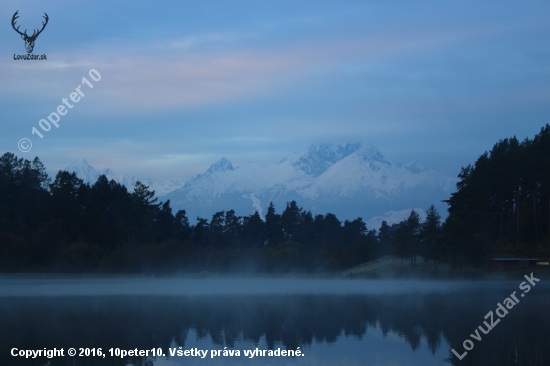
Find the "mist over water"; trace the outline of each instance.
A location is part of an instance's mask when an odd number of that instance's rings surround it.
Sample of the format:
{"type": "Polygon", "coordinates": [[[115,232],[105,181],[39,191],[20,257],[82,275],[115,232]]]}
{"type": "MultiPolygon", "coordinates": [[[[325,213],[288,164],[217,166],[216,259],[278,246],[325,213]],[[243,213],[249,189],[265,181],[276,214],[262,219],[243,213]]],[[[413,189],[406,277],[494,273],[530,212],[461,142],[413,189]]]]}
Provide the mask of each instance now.
{"type": "Polygon", "coordinates": [[[275,278],[194,278],[145,279],[125,278],[103,279],[99,278],[93,279],[72,278],[62,279],[0,279],[0,296],[109,296],[130,295],[185,296],[214,295],[285,295],[330,294],[334,295],[357,294],[369,295],[413,293],[420,294],[453,292],[462,291],[466,289],[509,288],[517,285],[513,282],[467,281],[383,280],[310,279],[275,278]]]}
{"type": "Polygon", "coordinates": [[[527,294],[491,332],[475,343],[475,347],[461,362],[451,354],[450,349],[462,350],[462,343],[484,320],[484,316],[518,288],[519,281],[456,281],[241,278],[121,278],[21,279],[1,279],[0,287],[0,364],[5,365],[70,365],[397,365],[550,365],[550,352],[546,348],[550,333],[550,287],[542,281],[527,294]],[[111,348],[142,349],[162,348],[167,357],[136,357],[118,358],[68,357],[28,359],[12,357],[9,351],[14,347],[21,349],[86,348],[101,347],[105,353],[111,348]],[[241,357],[170,357],[168,349],[184,349],[197,348],[202,350],[223,349],[240,350],[241,357]],[[305,357],[244,357],[243,350],[297,349],[299,346],[305,357]]]}

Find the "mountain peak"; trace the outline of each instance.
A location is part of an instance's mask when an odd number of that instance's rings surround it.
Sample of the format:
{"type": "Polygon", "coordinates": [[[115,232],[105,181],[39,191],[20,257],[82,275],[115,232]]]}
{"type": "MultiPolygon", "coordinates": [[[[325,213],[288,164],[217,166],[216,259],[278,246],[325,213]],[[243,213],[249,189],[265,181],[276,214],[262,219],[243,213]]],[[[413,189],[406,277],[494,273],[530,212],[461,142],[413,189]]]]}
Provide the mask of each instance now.
{"type": "MultiPolygon", "coordinates": [[[[76,173],[77,177],[81,179],[88,184],[93,185],[101,175],[105,175],[108,180],[113,180],[120,184],[124,185],[128,190],[132,191],[135,185],[136,181],[135,177],[131,175],[116,174],[111,168],[106,168],[101,170],[97,170],[86,161],[86,159],[80,159],[67,166],[63,170],[76,173]]],[[[184,185],[184,182],[179,179],[168,181],[164,183],[160,183],[147,179],[147,183],[150,187],[150,190],[154,190],[158,196],[165,194],[179,188],[184,185]]]]}
{"type": "Polygon", "coordinates": [[[373,144],[361,144],[360,148],[358,150],[364,160],[372,160],[391,165],[396,163],[392,162],[385,157],[373,144]]]}
{"type": "Polygon", "coordinates": [[[224,157],[222,159],[215,163],[211,165],[209,169],[207,170],[205,174],[208,175],[217,172],[223,172],[229,170],[233,171],[234,169],[233,165],[232,165],[231,161],[230,161],[224,157]]]}
{"type": "Polygon", "coordinates": [[[76,173],[76,175],[86,183],[90,184],[94,184],[101,175],[106,175],[108,180],[114,179],[118,181],[111,169],[98,170],[89,164],[86,159],[81,159],[69,165],[62,170],[76,173]]]}
{"type": "Polygon", "coordinates": [[[87,184],[91,181],[95,181],[99,175],[99,172],[95,169],[84,159],[81,159],[74,162],[68,166],[63,170],[70,172],[75,172],[79,178],[83,179],[87,184]]]}
{"type": "MultiPolygon", "coordinates": [[[[319,176],[329,168],[343,159],[357,152],[361,153],[365,160],[372,159],[382,161],[386,161],[385,157],[381,154],[375,146],[371,144],[355,143],[349,143],[345,145],[334,145],[324,143],[320,144],[312,144],[305,153],[298,155],[291,159],[291,164],[295,167],[303,171],[308,175],[319,176]]],[[[286,160],[281,161],[283,164],[286,160]]]]}
{"type": "Polygon", "coordinates": [[[91,166],[87,161],[87,160],[83,158],[76,161],[67,166],[70,167],[83,167],[81,166],[87,167],[91,167],[91,166]]]}
{"type": "MultiPolygon", "coordinates": [[[[455,180],[433,170],[417,174],[412,171],[416,167],[413,163],[407,167],[388,159],[372,144],[350,143],[344,145],[314,144],[300,152],[296,152],[278,164],[245,163],[236,170],[228,159],[223,158],[211,166],[205,173],[197,175],[181,188],[166,195],[161,199],[170,199],[173,209],[185,209],[190,217],[209,217],[215,212],[233,209],[239,215],[248,214],[254,211],[262,212],[270,202],[283,208],[285,203],[295,200],[305,209],[317,214],[331,212],[345,219],[354,219],[358,217],[372,217],[390,211],[405,215],[410,213],[410,207],[426,207],[430,204],[439,202],[446,197],[452,188],[455,180]],[[407,207],[408,211],[399,212],[407,207]]],[[[446,209],[442,203],[436,207],[442,212],[446,209]]]]}

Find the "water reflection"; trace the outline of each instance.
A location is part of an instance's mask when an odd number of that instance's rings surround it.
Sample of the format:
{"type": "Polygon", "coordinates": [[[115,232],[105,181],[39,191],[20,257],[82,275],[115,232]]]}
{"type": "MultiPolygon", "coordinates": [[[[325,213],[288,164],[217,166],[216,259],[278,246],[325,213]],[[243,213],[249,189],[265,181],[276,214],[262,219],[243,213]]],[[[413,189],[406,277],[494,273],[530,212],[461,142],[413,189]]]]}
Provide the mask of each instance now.
{"type": "Polygon", "coordinates": [[[185,357],[148,359],[135,357],[124,359],[108,357],[104,359],[63,357],[49,360],[51,365],[124,365],[129,361],[134,365],[217,364],[339,364],[345,358],[350,365],[378,364],[441,365],[445,360],[456,365],[550,365],[550,352],[547,347],[550,336],[550,298],[548,288],[539,285],[479,342],[475,341],[475,348],[461,361],[451,356],[450,347],[462,350],[462,343],[482,322],[484,316],[515,289],[486,291],[475,288],[458,292],[417,294],[290,295],[276,294],[266,295],[138,296],[55,296],[51,297],[3,296],[0,303],[0,365],[44,365],[47,360],[43,358],[31,360],[16,359],[10,355],[11,347],[24,349],[100,347],[105,351],[110,348],[131,349],[150,349],[160,347],[168,354],[169,347],[183,347],[247,349],[301,348],[306,356],[299,358],[248,359],[244,358],[192,359],[185,357]]]}

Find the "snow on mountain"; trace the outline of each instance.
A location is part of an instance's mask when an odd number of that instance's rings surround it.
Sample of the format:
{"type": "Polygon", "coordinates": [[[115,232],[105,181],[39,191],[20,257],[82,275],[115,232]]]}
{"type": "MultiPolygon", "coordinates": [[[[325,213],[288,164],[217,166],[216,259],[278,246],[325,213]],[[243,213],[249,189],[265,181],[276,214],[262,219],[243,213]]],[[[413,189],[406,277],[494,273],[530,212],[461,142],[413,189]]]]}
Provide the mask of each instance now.
{"type": "MultiPolygon", "coordinates": [[[[97,170],[90,165],[85,159],[81,159],[67,166],[63,170],[70,172],[75,172],[78,178],[91,185],[95,183],[99,177],[99,176],[104,174],[109,181],[113,180],[120,184],[124,185],[131,193],[133,190],[135,185],[138,180],[132,175],[127,175],[117,174],[109,168],[101,170],[97,170]]],[[[180,179],[171,180],[163,183],[155,182],[150,179],[142,180],[141,182],[149,186],[149,189],[155,191],[156,196],[161,196],[182,187],[185,183],[180,179]]]]}
{"type": "Polygon", "coordinates": [[[92,167],[85,159],[81,159],[81,160],[74,162],[63,169],[65,171],[71,172],[75,172],[78,178],[82,179],[86,183],[93,184],[101,174],[101,173],[92,167]]]}
{"type": "MultiPolygon", "coordinates": [[[[302,152],[297,152],[275,164],[268,164],[252,162],[236,167],[225,157],[213,164],[202,174],[196,176],[187,182],[177,179],[162,183],[147,179],[141,181],[150,187],[163,202],[170,199],[173,210],[185,209],[192,222],[198,217],[210,218],[215,212],[234,209],[238,215],[249,215],[256,211],[263,217],[270,202],[274,202],[277,212],[281,213],[289,201],[296,200],[299,206],[316,214],[334,213],[342,220],[360,217],[367,219],[367,227],[378,229],[383,219],[390,224],[400,221],[407,217],[412,207],[423,216],[425,209],[433,203],[443,217],[446,213],[446,206],[440,200],[447,199],[455,187],[456,179],[445,175],[435,170],[423,167],[414,161],[405,165],[389,160],[375,147],[369,144],[356,143],[344,145],[315,144],[302,152]]],[[[137,178],[117,174],[110,169],[96,170],[86,160],[82,159],[68,166],[64,170],[74,172],[87,183],[93,184],[102,173],[133,191],[137,178]]]]}
{"type": "Polygon", "coordinates": [[[429,170],[429,169],[424,167],[417,162],[417,161],[414,160],[404,165],[405,169],[406,168],[413,173],[418,173],[429,170]]]}
{"type": "MultiPolygon", "coordinates": [[[[355,144],[348,144],[344,147],[340,146],[334,147],[328,144],[312,144],[305,154],[296,153],[287,160],[293,166],[309,175],[318,176],[324,173],[331,166],[360,149],[362,145],[357,143],[355,144]]],[[[287,159],[283,159],[282,163],[286,162],[287,159]]]]}
{"type": "MultiPolygon", "coordinates": [[[[382,222],[385,221],[391,226],[393,224],[398,223],[408,218],[410,214],[412,209],[408,209],[395,212],[396,211],[390,211],[378,216],[376,216],[365,222],[369,230],[374,229],[378,230],[381,226],[382,222]]],[[[426,212],[421,208],[414,208],[414,211],[418,213],[422,221],[424,221],[426,217],[426,212]]]]}
{"type": "MultiPolygon", "coordinates": [[[[182,187],[185,183],[182,179],[177,178],[177,179],[170,180],[165,182],[155,182],[150,179],[146,179],[141,182],[149,186],[149,189],[155,191],[155,196],[161,196],[169,193],[177,189],[182,187]]],[[[133,191],[133,185],[132,188],[133,191]]]]}
{"type": "Polygon", "coordinates": [[[420,185],[428,185],[434,188],[441,188],[448,191],[453,185],[453,181],[437,171],[424,169],[415,171],[386,159],[370,146],[366,149],[359,149],[330,167],[311,185],[299,192],[302,196],[314,199],[325,194],[332,194],[347,197],[364,190],[372,192],[375,196],[389,199],[399,193],[420,185]]]}
{"type": "Polygon", "coordinates": [[[238,215],[248,215],[257,210],[261,215],[272,200],[279,214],[285,207],[285,203],[295,199],[299,205],[315,214],[335,213],[340,219],[368,218],[381,215],[386,212],[408,210],[414,207],[428,207],[433,203],[444,217],[447,208],[440,201],[447,198],[455,186],[456,180],[432,169],[427,169],[414,162],[404,165],[389,160],[372,145],[358,143],[339,146],[326,144],[312,145],[304,153],[297,152],[275,164],[248,163],[236,168],[225,158],[212,165],[204,174],[198,175],[180,188],[162,197],[163,201],[170,198],[173,209],[185,209],[191,221],[198,217],[210,218],[214,212],[234,209],[238,215]]]}

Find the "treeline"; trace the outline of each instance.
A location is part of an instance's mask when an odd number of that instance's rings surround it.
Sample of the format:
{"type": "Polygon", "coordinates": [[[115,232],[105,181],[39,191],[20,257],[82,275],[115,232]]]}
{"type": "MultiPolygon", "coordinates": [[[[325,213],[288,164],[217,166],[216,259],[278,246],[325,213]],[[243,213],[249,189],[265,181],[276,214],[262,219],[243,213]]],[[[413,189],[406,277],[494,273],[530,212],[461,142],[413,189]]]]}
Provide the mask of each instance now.
{"type": "Polygon", "coordinates": [[[257,212],[248,216],[237,216],[233,210],[216,212],[210,220],[198,217],[196,225],[191,225],[185,211],[181,210],[173,214],[169,201],[159,203],[146,185],[138,182],[131,193],[126,187],[102,175],[93,185],[86,184],[73,173],[61,171],[51,181],[38,157],[30,162],[6,152],[0,159],[0,272],[86,272],[103,271],[108,272],[243,271],[247,272],[338,271],[393,252],[403,257],[423,253],[421,243],[429,243],[434,230],[440,230],[439,217],[434,208],[423,227],[418,215],[413,211],[407,221],[390,227],[385,222],[379,231],[368,230],[361,218],[342,222],[333,214],[315,215],[302,209],[292,200],[280,214],[271,203],[263,220],[257,212]]]}
{"type": "Polygon", "coordinates": [[[457,191],[446,201],[449,206],[449,215],[445,224],[445,230],[449,239],[449,247],[452,254],[464,256],[475,262],[480,262],[490,253],[501,252],[525,254],[546,251],[550,245],[550,127],[548,123],[532,140],[528,138],[521,142],[515,137],[501,140],[494,145],[490,152],[486,152],[478,158],[475,164],[461,169],[457,191]]]}
{"type": "Polygon", "coordinates": [[[433,261],[436,269],[439,262],[448,261],[456,268],[465,264],[484,265],[489,255],[497,252],[520,253],[547,250],[550,236],[550,126],[546,125],[534,139],[520,142],[515,138],[499,141],[490,152],[483,154],[474,165],[462,169],[456,192],[446,201],[449,205],[449,215],[444,223],[435,208],[430,206],[425,221],[413,210],[407,219],[391,226],[384,222],[378,230],[368,229],[362,219],[340,221],[334,214],[316,215],[299,207],[295,201],[289,202],[280,214],[271,203],[263,220],[257,212],[248,216],[237,216],[233,210],[216,212],[211,219],[197,218],[196,224],[191,225],[184,209],[173,214],[169,201],[159,203],[147,186],[138,182],[132,192],[103,175],[92,185],[86,184],[73,173],[59,171],[52,182],[39,158],[29,161],[6,152],[0,159],[0,272],[171,272],[230,271],[247,272],[338,271],[389,254],[408,260],[415,266],[417,256],[433,261]]]}

